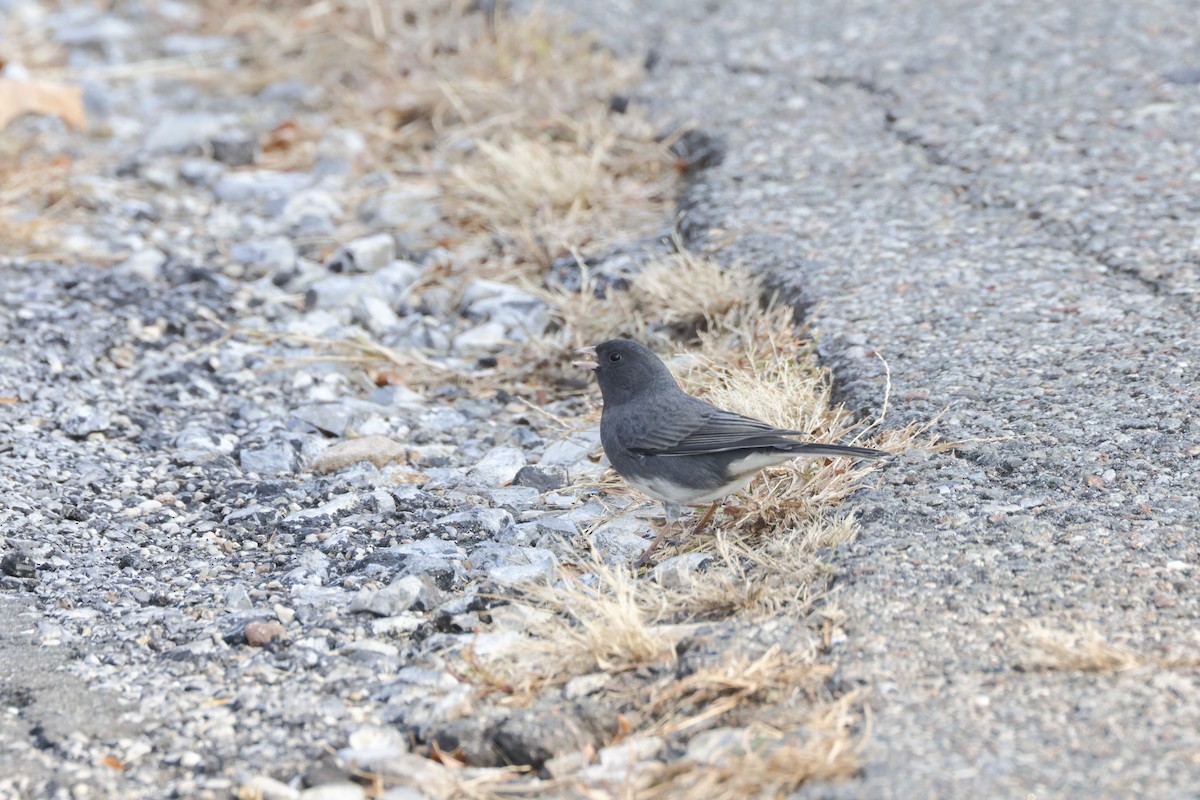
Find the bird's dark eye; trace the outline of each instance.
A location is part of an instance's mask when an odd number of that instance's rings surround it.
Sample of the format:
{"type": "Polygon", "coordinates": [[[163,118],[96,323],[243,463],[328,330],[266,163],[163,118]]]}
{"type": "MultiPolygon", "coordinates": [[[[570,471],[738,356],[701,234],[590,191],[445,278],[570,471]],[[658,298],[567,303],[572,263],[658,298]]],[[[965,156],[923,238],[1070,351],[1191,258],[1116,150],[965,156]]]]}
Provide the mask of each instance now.
{"type": "Polygon", "coordinates": [[[615,353],[610,353],[609,357],[609,361],[615,363],[621,361],[621,354],[614,352],[615,353]]]}

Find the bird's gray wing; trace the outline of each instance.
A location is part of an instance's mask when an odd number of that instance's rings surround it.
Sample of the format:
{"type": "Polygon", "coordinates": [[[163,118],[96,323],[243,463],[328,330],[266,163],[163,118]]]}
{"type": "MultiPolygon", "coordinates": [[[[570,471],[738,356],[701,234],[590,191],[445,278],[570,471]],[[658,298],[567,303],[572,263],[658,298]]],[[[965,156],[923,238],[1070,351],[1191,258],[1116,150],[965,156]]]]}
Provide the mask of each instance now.
{"type": "Polygon", "coordinates": [[[758,420],[705,405],[708,407],[680,409],[680,413],[664,417],[627,444],[630,450],[647,455],[673,456],[712,453],[749,448],[794,445],[794,441],[783,437],[787,435],[796,435],[802,432],[780,429],[758,420]]]}

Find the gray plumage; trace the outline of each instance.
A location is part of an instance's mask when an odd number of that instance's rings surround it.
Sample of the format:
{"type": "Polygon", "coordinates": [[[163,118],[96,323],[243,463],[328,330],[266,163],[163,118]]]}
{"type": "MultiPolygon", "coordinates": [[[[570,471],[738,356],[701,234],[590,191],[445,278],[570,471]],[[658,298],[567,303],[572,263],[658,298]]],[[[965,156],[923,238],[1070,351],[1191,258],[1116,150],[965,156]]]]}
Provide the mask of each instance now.
{"type": "Polygon", "coordinates": [[[601,442],[616,472],[641,491],[664,502],[670,518],[680,505],[715,501],[745,486],[759,470],[800,456],[863,458],[883,457],[884,452],[862,447],[795,441],[804,432],[777,428],[761,421],[721,409],[683,392],[663,362],[647,348],[631,340],[615,339],[587,349],[596,359],[578,364],[595,370],[603,399],[601,442]]]}

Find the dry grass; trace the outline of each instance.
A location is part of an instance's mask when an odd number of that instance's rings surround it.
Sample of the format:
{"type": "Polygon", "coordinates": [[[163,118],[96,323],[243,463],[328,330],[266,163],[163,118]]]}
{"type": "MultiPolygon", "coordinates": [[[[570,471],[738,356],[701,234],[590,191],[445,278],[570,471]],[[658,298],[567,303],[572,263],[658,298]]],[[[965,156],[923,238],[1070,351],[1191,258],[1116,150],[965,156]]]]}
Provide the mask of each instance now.
{"type": "Polygon", "coordinates": [[[1047,670],[1077,672],[1115,673],[1147,668],[1170,669],[1193,668],[1200,664],[1200,656],[1156,656],[1141,654],[1126,645],[1110,642],[1099,632],[1089,627],[1077,631],[1031,626],[1026,632],[1019,651],[1018,664],[1024,670],[1047,670]]]}
{"type": "Polygon", "coordinates": [[[53,255],[58,249],[53,234],[54,226],[72,202],[71,177],[74,165],[69,157],[52,157],[41,153],[35,144],[11,142],[7,139],[0,139],[0,248],[11,254],[19,252],[37,255],[53,255]]]}
{"type": "Polygon", "coordinates": [[[207,0],[215,32],[238,35],[252,46],[238,52],[248,63],[236,91],[252,90],[282,77],[300,76],[323,89],[336,123],[367,135],[370,165],[441,185],[456,245],[482,236],[495,242],[487,269],[537,269],[576,247],[591,246],[658,228],[672,204],[675,176],[665,142],[636,105],[620,115],[609,110],[611,99],[632,87],[639,68],[571,29],[565,18],[537,9],[527,14],[482,13],[474,2],[418,0],[402,3],[276,3],[266,8],[233,0],[207,0]]]}

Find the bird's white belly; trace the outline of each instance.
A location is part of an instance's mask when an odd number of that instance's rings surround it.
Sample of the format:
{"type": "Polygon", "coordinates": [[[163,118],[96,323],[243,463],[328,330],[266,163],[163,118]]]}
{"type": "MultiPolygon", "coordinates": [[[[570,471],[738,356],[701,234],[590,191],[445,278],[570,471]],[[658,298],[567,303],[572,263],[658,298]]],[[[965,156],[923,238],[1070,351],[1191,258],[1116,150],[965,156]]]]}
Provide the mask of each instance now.
{"type": "Polygon", "coordinates": [[[781,463],[795,457],[794,454],[762,452],[752,452],[746,456],[730,463],[729,474],[733,476],[731,480],[708,492],[694,488],[677,485],[661,478],[631,477],[627,479],[629,483],[642,492],[656,499],[679,504],[697,504],[715,501],[744,488],[761,469],[781,463]]]}

